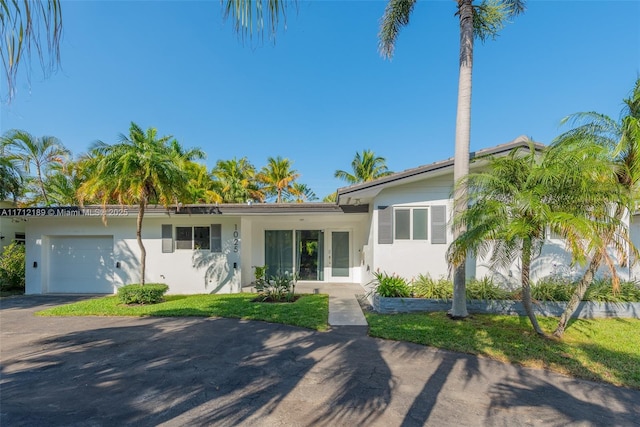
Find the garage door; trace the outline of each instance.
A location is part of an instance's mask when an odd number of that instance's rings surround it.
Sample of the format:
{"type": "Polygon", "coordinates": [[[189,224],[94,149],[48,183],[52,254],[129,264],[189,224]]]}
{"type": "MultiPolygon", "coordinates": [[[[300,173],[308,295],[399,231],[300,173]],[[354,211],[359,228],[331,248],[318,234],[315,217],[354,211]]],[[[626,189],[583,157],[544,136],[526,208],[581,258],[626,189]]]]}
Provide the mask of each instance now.
{"type": "Polygon", "coordinates": [[[113,293],[112,277],[113,273],[113,236],[51,236],[49,240],[49,262],[48,293],[113,293]]]}

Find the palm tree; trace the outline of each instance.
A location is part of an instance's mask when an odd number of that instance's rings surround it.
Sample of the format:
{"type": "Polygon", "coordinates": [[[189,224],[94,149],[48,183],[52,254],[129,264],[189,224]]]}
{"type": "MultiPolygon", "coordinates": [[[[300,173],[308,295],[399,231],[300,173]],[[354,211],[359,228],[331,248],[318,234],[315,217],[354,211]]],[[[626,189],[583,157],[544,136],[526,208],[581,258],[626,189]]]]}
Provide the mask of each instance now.
{"type": "Polygon", "coordinates": [[[82,173],[82,161],[68,161],[63,165],[53,165],[52,172],[48,177],[45,183],[45,186],[51,205],[58,206],[71,206],[79,204],[78,195],[79,188],[86,178],[82,173]]]}
{"type": "MultiPolygon", "coordinates": [[[[615,205],[615,218],[621,221],[627,212],[633,212],[640,195],[639,189],[640,179],[640,78],[637,78],[630,98],[624,100],[625,105],[619,121],[595,112],[577,113],[564,118],[562,124],[571,123],[574,128],[562,134],[554,141],[554,145],[573,146],[582,146],[590,144],[595,144],[607,149],[610,156],[608,160],[613,163],[618,182],[625,192],[629,203],[615,205]]],[[[562,337],[568,322],[592,282],[596,272],[602,263],[607,260],[607,250],[600,250],[593,253],[590,262],[563,313],[553,334],[558,337],[562,337]]],[[[605,237],[606,243],[613,243],[620,239],[617,233],[612,232],[605,237]]],[[[613,285],[618,285],[614,280],[613,285]]],[[[634,249],[632,244],[630,248],[634,249]]]]}
{"type": "Polygon", "coordinates": [[[9,150],[9,147],[5,147],[5,141],[0,139],[0,201],[10,199],[12,199],[15,204],[24,192],[24,178],[21,170],[15,159],[9,150]]]}
{"type": "Polygon", "coordinates": [[[20,170],[12,159],[2,154],[2,150],[0,150],[0,176],[0,201],[3,200],[11,199],[15,202],[17,202],[23,192],[24,186],[24,180],[20,170]]]}
{"type": "Polygon", "coordinates": [[[228,160],[219,160],[212,171],[212,174],[216,180],[216,186],[223,203],[244,203],[250,200],[262,202],[265,197],[264,193],[259,189],[256,176],[256,170],[253,164],[245,157],[239,159],[235,158],[228,160]]]}
{"type": "Polygon", "coordinates": [[[353,184],[364,182],[368,182],[378,178],[386,176],[391,174],[386,165],[386,159],[380,156],[376,156],[374,152],[370,150],[363,150],[362,153],[356,152],[354,159],[351,164],[353,174],[343,170],[336,170],[334,176],[347,182],[353,184]]]}
{"type": "Polygon", "coordinates": [[[294,182],[289,191],[285,195],[285,201],[298,203],[309,202],[318,200],[317,196],[307,184],[300,183],[294,182]]]}
{"type": "Polygon", "coordinates": [[[188,182],[187,191],[188,195],[185,199],[186,202],[191,203],[218,203],[222,202],[222,198],[214,188],[216,184],[209,173],[206,165],[188,160],[185,165],[185,170],[184,170],[188,177],[188,182]]]}
{"type": "Polygon", "coordinates": [[[150,203],[159,203],[167,206],[184,196],[188,178],[184,170],[184,165],[192,151],[184,151],[171,136],[158,137],[156,128],[149,128],[145,133],[136,123],[131,123],[129,136],[120,135],[118,143],[111,145],[98,141],[92,148],[91,152],[94,157],[93,174],[80,188],[79,196],[81,200],[93,197],[98,197],[103,206],[109,203],[115,198],[120,204],[138,204],[136,236],[141,253],[141,265],[140,282],[144,286],[146,265],[146,250],[141,237],[143,220],[146,206],[150,203]]]}
{"type": "Polygon", "coordinates": [[[466,230],[456,238],[448,250],[448,259],[455,265],[464,263],[468,252],[482,258],[489,258],[495,266],[509,269],[517,258],[520,262],[523,306],[537,335],[544,335],[533,312],[530,285],[531,261],[541,250],[547,227],[563,236],[576,262],[584,262],[587,249],[583,245],[587,241],[591,248],[602,247],[602,230],[609,230],[620,225],[609,217],[608,201],[612,195],[613,174],[606,180],[608,165],[597,155],[578,150],[558,152],[551,149],[539,157],[532,145],[527,154],[518,149],[503,157],[489,159],[488,171],[468,175],[467,184],[471,201],[470,207],[454,218],[454,225],[464,224],[466,230]]]}
{"type": "Polygon", "coordinates": [[[274,38],[278,28],[281,18],[286,23],[286,12],[288,7],[296,2],[289,0],[222,0],[224,19],[231,17],[236,33],[241,37],[243,41],[247,38],[252,39],[254,35],[254,30],[258,37],[262,38],[267,31],[269,38],[274,38]]]}
{"type": "MultiPolygon", "coordinates": [[[[524,11],[525,0],[484,0],[477,4],[472,0],[456,0],[460,26],[460,52],[458,97],[454,162],[454,183],[463,182],[469,171],[470,140],[471,95],[474,38],[478,37],[482,42],[488,38],[494,38],[508,20],[524,11]]],[[[392,58],[397,38],[401,28],[409,24],[410,17],[417,0],[389,0],[382,19],[379,34],[379,50],[384,57],[392,58]]],[[[468,313],[466,308],[464,263],[454,269],[454,294],[451,313],[454,318],[467,317],[468,313]]],[[[467,207],[467,193],[464,185],[457,185],[454,197],[454,215],[461,215],[467,207]]],[[[464,232],[464,228],[453,228],[454,239],[464,232]]]]}
{"type": "Polygon", "coordinates": [[[60,0],[37,0],[33,1],[0,0],[0,50],[8,92],[7,96],[9,100],[13,97],[16,77],[19,65],[25,60],[30,64],[31,58],[31,53],[35,50],[44,73],[55,70],[60,60],[60,43],[62,35],[62,16],[60,0]]]}
{"type": "Polygon", "coordinates": [[[48,174],[54,165],[61,165],[65,163],[70,153],[57,138],[50,136],[44,136],[39,139],[24,131],[17,130],[11,130],[6,133],[2,140],[2,145],[9,147],[12,151],[12,156],[27,174],[30,174],[33,167],[35,174],[35,183],[37,195],[34,197],[34,201],[42,200],[45,205],[50,204],[46,189],[45,181],[48,174]]]}
{"type": "Polygon", "coordinates": [[[293,185],[295,181],[299,176],[296,170],[291,170],[292,162],[288,159],[279,156],[275,158],[271,157],[267,158],[267,165],[263,167],[257,177],[258,182],[262,183],[262,188],[268,196],[276,196],[276,203],[282,203],[284,194],[293,190],[293,185]]]}

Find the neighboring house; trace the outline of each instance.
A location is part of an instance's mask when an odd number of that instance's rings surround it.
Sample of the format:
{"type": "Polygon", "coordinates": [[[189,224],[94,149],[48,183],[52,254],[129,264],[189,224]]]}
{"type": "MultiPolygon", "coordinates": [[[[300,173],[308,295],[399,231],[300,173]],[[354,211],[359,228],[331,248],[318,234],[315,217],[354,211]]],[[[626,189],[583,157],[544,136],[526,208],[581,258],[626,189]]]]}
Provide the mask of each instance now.
{"type": "MultiPolygon", "coordinates": [[[[15,241],[19,243],[25,243],[25,222],[23,218],[6,216],[7,217],[0,217],[0,255],[5,247],[15,241]]],[[[9,201],[0,201],[0,209],[11,209],[16,207],[14,203],[9,201]]]]}
{"type": "MultiPolygon", "coordinates": [[[[269,275],[297,273],[301,281],[368,283],[376,269],[410,278],[422,273],[436,277],[449,275],[445,254],[452,238],[448,225],[452,208],[453,159],[443,161],[393,174],[374,181],[337,189],[337,203],[235,204],[150,207],[146,210],[142,231],[146,252],[147,283],[160,282],[169,284],[169,292],[174,294],[239,292],[254,280],[253,267],[267,265],[269,275]]],[[[89,207],[43,208],[15,211],[0,210],[2,220],[19,220],[26,226],[27,264],[26,290],[27,294],[50,293],[113,293],[123,284],[139,282],[139,249],[136,240],[136,207],[109,206],[104,213],[100,206],[89,207]]],[[[550,239],[533,266],[532,278],[552,274],[575,274],[560,240],[550,239]]],[[[519,275],[516,264],[510,271],[496,272],[480,261],[468,260],[467,276],[499,275],[509,281],[516,281],[519,275]]],[[[482,167],[480,156],[505,154],[517,147],[529,147],[527,138],[521,137],[514,141],[472,154],[472,168],[482,167]]],[[[633,221],[632,236],[640,238],[640,227],[633,221]]]]}

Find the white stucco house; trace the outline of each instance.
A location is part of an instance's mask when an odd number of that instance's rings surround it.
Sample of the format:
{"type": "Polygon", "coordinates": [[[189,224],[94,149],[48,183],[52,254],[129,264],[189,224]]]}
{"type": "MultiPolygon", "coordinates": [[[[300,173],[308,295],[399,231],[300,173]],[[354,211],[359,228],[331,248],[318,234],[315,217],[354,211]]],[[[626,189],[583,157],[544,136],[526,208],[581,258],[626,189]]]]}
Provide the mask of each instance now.
{"type": "MultiPolygon", "coordinates": [[[[268,275],[298,272],[301,281],[368,283],[377,269],[409,278],[426,273],[434,277],[449,275],[445,254],[452,237],[448,226],[452,204],[453,158],[396,173],[377,180],[338,189],[337,203],[238,204],[149,207],[145,213],[142,235],[147,254],[145,281],[166,283],[173,294],[238,292],[254,280],[253,266],[268,265],[268,275]]],[[[120,285],[139,282],[140,251],[136,239],[136,207],[108,206],[104,223],[102,206],[14,209],[0,209],[0,219],[20,220],[25,227],[27,260],[26,293],[114,293],[120,285]]],[[[550,240],[533,264],[532,278],[561,272],[576,273],[567,268],[569,258],[558,240],[550,240]]],[[[473,153],[471,168],[481,167],[482,161],[472,161],[482,155],[502,155],[517,147],[528,147],[528,139],[521,137],[511,142],[473,153]]],[[[467,264],[468,277],[499,274],[507,280],[518,277],[517,264],[509,271],[495,272],[480,261],[470,259],[467,264]]],[[[631,226],[633,241],[639,241],[640,227],[634,215],[631,226]]],[[[635,277],[634,270],[620,268],[623,277],[635,277]]]]}

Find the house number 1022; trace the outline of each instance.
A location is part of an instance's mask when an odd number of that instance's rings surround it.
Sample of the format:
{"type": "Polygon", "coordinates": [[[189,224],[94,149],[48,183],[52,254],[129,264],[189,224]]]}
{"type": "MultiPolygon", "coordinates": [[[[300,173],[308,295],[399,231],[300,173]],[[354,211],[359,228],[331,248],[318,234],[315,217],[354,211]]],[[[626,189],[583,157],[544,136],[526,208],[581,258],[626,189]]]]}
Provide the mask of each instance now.
{"type": "Polygon", "coordinates": [[[239,238],[238,240],[239,235],[238,228],[237,224],[234,224],[233,239],[233,249],[234,253],[237,253],[239,249],[239,238]]]}

